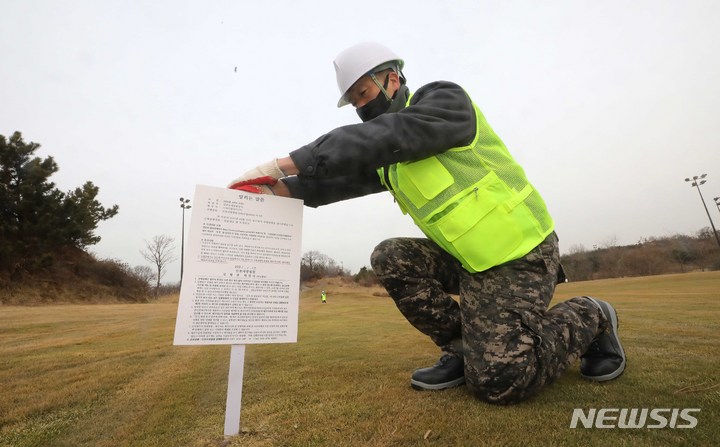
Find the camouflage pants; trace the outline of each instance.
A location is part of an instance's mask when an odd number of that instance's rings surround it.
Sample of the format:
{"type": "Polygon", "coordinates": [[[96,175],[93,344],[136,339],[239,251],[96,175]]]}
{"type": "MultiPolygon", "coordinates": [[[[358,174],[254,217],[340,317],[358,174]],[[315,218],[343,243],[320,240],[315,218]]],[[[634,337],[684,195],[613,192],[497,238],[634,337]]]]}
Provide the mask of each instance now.
{"type": "Polygon", "coordinates": [[[467,272],[455,258],[428,239],[397,238],[384,241],[375,248],[371,258],[372,267],[400,311],[414,327],[430,337],[443,351],[458,354],[458,340],[462,339],[466,383],[470,390],[481,399],[495,404],[511,404],[527,399],[561,375],[588,347],[593,338],[602,331],[607,323],[598,308],[585,297],[576,297],[547,309],[557,282],[560,267],[557,236],[553,233],[523,258],[474,274],[467,272]],[[459,294],[460,302],[455,301],[449,294],[459,294]]]}

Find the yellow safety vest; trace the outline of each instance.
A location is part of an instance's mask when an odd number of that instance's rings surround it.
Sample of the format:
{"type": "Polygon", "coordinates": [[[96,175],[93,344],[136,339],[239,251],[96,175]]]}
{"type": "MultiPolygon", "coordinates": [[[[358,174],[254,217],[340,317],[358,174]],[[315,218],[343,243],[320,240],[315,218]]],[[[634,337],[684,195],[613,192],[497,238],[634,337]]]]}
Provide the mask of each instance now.
{"type": "Polygon", "coordinates": [[[452,148],[440,154],[414,162],[401,162],[378,170],[381,181],[392,193],[404,214],[409,214],[424,234],[461,262],[464,268],[472,273],[483,271],[506,262],[521,258],[542,242],[554,230],[554,223],[541,196],[528,181],[523,170],[514,160],[503,143],[489,125],[477,106],[473,103],[477,125],[475,138],[468,146],[452,148]]]}

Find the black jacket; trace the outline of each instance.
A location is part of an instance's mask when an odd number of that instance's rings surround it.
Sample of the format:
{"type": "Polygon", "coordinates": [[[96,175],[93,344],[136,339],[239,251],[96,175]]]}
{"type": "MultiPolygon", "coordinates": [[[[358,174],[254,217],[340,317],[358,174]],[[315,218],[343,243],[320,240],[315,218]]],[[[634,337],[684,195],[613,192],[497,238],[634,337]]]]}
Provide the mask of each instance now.
{"type": "Polygon", "coordinates": [[[476,123],[474,110],[470,98],[460,86],[450,82],[438,81],[423,86],[412,96],[409,106],[395,113],[386,113],[368,122],[340,127],[322,136],[311,143],[291,152],[290,156],[299,170],[299,176],[283,178],[293,197],[303,199],[306,206],[314,207],[378,192],[385,190],[376,172],[378,168],[401,162],[420,160],[452,148],[469,144],[475,137],[476,123]]]}

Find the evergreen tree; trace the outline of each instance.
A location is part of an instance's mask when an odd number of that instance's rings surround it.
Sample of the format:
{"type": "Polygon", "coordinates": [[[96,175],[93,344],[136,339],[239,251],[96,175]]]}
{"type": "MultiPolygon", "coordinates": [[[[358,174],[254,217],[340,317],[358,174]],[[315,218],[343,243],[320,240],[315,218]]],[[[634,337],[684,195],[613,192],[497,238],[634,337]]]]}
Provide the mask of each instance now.
{"type": "Polygon", "coordinates": [[[36,143],[25,143],[20,132],[16,132],[8,139],[0,134],[0,268],[15,270],[19,267],[26,269],[51,263],[55,255],[65,247],[85,248],[98,242],[101,238],[94,233],[99,222],[115,216],[119,210],[117,204],[106,210],[96,199],[99,189],[90,181],[66,194],[57,189],[49,179],[59,168],[51,155],[44,159],[33,155],[40,145],[36,143]]]}

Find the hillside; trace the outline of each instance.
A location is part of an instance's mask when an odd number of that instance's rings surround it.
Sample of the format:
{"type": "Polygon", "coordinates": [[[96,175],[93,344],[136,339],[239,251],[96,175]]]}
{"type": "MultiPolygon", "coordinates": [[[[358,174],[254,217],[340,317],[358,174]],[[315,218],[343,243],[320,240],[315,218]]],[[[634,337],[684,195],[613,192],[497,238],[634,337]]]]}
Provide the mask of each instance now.
{"type": "Polygon", "coordinates": [[[35,305],[55,303],[99,303],[142,302],[147,301],[149,294],[148,282],[136,276],[128,265],[119,261],[108,259],[100,260],[85,251],[75,248],[66,248],[31,271],[16,266],[9,271],[0,271],[0,304],[9,305],[35,305]]]}
{"type": "Polygon", "coordinates": [[[590,250],[578,245],[570,247],[569,253],[560,258],[570,281],[581,281],[598,279],[656,275],[697,271],[720,270],[720,249],[710,229],[705,227],[694,235],[677,235],[666,237],[643,238],[636,244],[616,247],[612,241],[590,250]]]}

